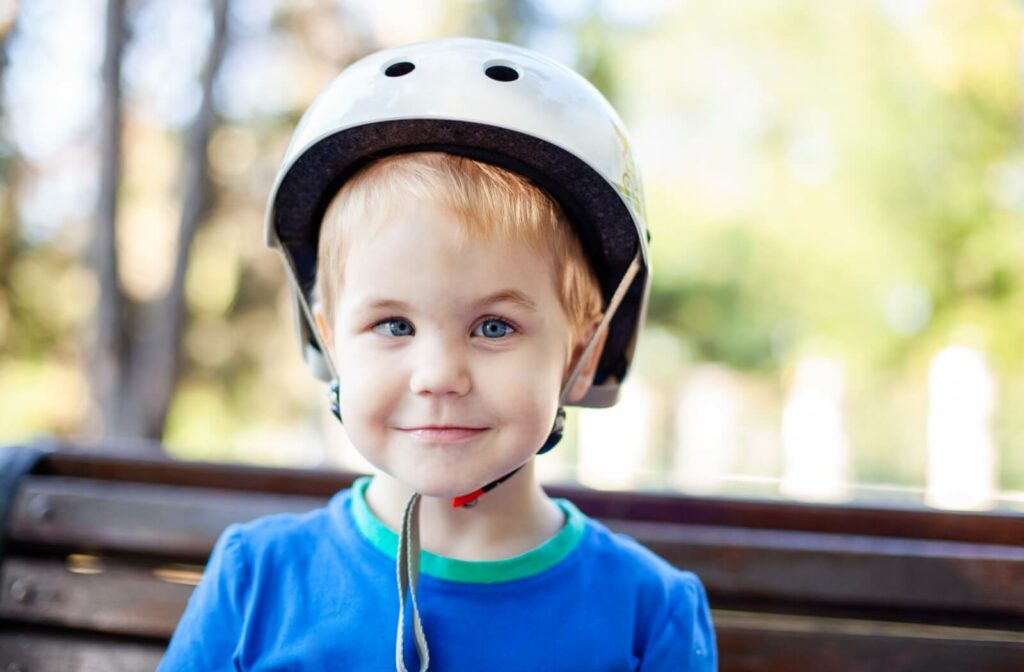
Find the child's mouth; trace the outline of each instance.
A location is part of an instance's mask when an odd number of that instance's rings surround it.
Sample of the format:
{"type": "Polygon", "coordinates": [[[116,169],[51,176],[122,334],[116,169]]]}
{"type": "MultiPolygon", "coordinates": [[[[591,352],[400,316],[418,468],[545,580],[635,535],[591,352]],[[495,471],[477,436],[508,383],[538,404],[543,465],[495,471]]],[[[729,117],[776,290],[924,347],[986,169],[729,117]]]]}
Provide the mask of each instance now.
{"type": "Polygon", "coordinates": [[[420,427],[402,428],[401,431],[426,443],[443,444],[457,443],[471,439],[485,432],[488,428],[476,427],[452,426],[422,426],[420,427]]]}

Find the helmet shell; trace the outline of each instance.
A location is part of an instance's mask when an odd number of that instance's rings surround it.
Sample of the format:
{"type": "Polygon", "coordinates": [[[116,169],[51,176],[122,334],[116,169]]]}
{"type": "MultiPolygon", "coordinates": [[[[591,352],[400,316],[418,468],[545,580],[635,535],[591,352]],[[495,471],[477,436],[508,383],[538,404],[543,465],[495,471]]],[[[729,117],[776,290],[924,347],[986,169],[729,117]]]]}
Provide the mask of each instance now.
{"type": "Polygon", "coordinates": [[[330,377],[308,316],[315,280],[320,223],[327,205],[347,179],[372,159],[401,152],[440,151],[466,156],[522,174],[541,187],[561,205],[579,236],[600,283],[606,307],[635,256],[641,265],[612,320],[590,393],[576,405],[599,407],[615,404],[620,383],[628,370],[649,294],[648,236],[640,180],[625,129],[619,117],[601,93],[576,72],[536,52],[508,44],[472,38],[451,38],[418,43],[375,52],[346,67],[313,101],[296,128],[269,197],[265,224],[267,244],[282,251],[295,293],[297,318],[307,361],[320,378],[330,377]]]}

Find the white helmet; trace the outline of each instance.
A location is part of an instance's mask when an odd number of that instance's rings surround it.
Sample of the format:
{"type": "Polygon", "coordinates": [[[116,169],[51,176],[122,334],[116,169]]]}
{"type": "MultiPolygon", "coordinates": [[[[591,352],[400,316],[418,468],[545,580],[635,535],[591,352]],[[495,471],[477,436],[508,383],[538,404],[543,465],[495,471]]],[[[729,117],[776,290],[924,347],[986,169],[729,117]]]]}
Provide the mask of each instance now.
{"type": "Polygon", "coordinates": [[[332,379],[333,367],[312,320],[310,304],[315,282],[320,224],[325,208],[347,178],[372,159],[401,152],[440,151],[466,156],[522,174],[541,187],[560,204],[577,232],[602,288],[608,335],[590,391],[577,405],[603,408],[614,404],[631,360],[649,294],[648,236],[640,181],[623,124],[606,99],[580,75],[545,56],[520,47],[480,39],[456,38],[422,42],[374,53],[348,66],[321,92],[303,116],[293,136],[268,201],[265,241],[282,252],[292,283],[306,362],[320,378],[332,379]]]}

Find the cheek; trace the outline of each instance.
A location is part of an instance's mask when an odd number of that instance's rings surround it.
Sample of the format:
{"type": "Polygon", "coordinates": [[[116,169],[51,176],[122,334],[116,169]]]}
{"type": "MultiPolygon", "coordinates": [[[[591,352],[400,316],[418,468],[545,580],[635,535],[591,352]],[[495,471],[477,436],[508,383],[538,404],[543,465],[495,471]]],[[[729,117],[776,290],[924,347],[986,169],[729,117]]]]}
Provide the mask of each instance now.
{"type": "Polygon", "coordinates": [[[518,454],[523,451],[520,457],[531,455],[544,444],[551,432],[557,407],[557,391],[544,390],[541,394],[530,394],[525,388],[522,394],[507,398],[504,409],[505,417],[509,422],[506,426],[508,430],[508,438],[512,441],[512,445],[519,446],[514,452],[518,454]]]}
{"type": "Polygon", "coordinates": [[[534,387],[539,390],[544,390],[551,395],[550,404],[557,404],[558,397],[568,364],[568,350],[560,340],[553,338],[536,348],[530,356],[530,364],[522,369],[520,373],[529,380],[534,387]]]}
{"type": "Polygon", "coordinates": [[[381,366],[376,360],[357,353],[340,351],[337,361],[339,384],[339,395],[342,414],[346,425],[360,426],[366,421],[385,417],[399,395],[397,388],[400,387],[393,367],[381,366]]]}
{"type": "Polygon", "coordinates": [[[521,367],[515,371],[513,375],[506,378],[505,393],[513,404],[524,409],[554,409],[558,401],[560,377],[558,369],[551,367],[521,367]]]}
{"type": "Polygon", "coordinates": [[[388,402],[388,398],[382,385],[369,384],[374,380],[372,376],[364,375],[363,371],[346,371],[345,367],[339,367],[339,397],[343,426],[348,439],[364,459],[377,468],[387,470],[386,431],[389,417],[393,404],[388,402]]]}
{"type": "Polygon", "coordinates": [[[485,385],[492,402],[500,405],[508,415],[516,417],[520,423],[530,426],[547,425],[557,408],[561,381],[562,358],[555,354],[544,352],[535,352],[526,358],[506,361],[489,366],[477,379],[478,389],[485,385]]]}

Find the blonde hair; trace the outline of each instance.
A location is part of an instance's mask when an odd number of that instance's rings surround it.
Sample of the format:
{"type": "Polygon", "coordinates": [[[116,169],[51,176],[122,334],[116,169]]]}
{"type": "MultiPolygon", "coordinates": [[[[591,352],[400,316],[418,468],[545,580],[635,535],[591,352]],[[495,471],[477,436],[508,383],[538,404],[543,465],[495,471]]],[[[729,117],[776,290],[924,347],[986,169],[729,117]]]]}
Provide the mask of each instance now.
{"type": "Polygon", "coordinates": [[[333,308],[340,295],[345,252],[350,246],[354,230],[370,231],[387,221],[392,204],[412,199],[441,205],[455,213],[468,240],[524,243],[551,261],[560,301],[573,331],[573,342],[578,343],[585,335],[585,330],[599,319],[602,307],[600,286],[583,250],[580,240],[559,205],[528,179],[498,167],[461,156],[438,152],[417,152],[384,157],[363,168],[345,183],[329,204],[323,217],[318,248],[317,283],[318,299],[329,321],[333,321],[333,308]]]}

